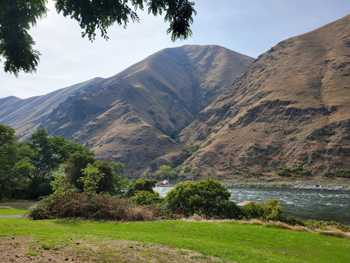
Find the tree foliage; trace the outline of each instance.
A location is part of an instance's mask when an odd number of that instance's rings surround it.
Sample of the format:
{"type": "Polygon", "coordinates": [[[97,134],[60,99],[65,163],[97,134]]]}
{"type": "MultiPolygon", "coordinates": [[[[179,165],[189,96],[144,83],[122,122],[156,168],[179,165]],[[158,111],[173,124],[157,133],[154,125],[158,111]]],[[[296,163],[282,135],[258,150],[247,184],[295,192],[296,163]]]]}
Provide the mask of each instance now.
{"type": "Polygon", "coordinates": [[[157,180],[145,179],[139,179],[130,185],[125,195],[128,197],[130,197],[134,196],[137,191],[145,191],[149,192],[153,194],[155,193],[153,189],[155,186],[157,182],[157,180]]]}
{"type": "Polygon", "coordinates": [[[30,149],[25,145],[21,143],[16,142],[17,138],[15,135],[15,130],[8,126],[2,125],[0,123],[0,201],[6,188],[15,186],[19,183],[21,179],[29,174],[35,168],[30,162],[29,156],[31,155],[30,149]]]}
{"type": "MultiPolygon", "coordinates": [[[[165,13],[165,19],[170,25],[167,31],[173,41],[177,39],[186,39],[193,34],[189,26],[193,23],[193,16],[197,14],[194,8],[194,3],[187,0],[133,0],[129,1],[105,0],[55,0],[56,11],[77,21],[83,30],[82,34],[83,38],[87,35],[90,41],[94,40],[96,36],[96,30],[100,30],[103,38],[108,39],[107,33],[107,29],[115,23],[126,27],[129,22],[139,22],[139,17],[137,13],[137,9],[143,10],[147,6],[149,14],[158,15],[165,13]]],[[[34,41],[27,31],[32,27],[36,25],[37,20],[44,17],[47,12],[46,4],[47,0],[6,0],[0,1],[0,54],[5,60],[4,72],[9,72],[17,75],[22,70],[27,73],[34,73],[39,62],[40,52],[33,49],[34,41]]]]}
{"type": "Polygon", "coordinates": [[[32,178],[37,177],[42,177],[46,176],[49,172],[59,167],[59,165],[63,163],[68,160],[73,153],[83,153],[93,155],[93,154],[89,149],[78,144],[74,142],[66,140],[66,138],[59,136],[48,137],[47,131],[43,128],[32,134],[28,140],[28,146],[32,149],[34,153],[31,159],[32,163],[36,168],[32,178]]]}
{"type": "Polygon", "coordinates": [[[98,169],[98,168],[93,165],[89,163],[86,168],[82,170],[82,172],[85,176],[79,178],[78,181],[83,183],[83,191],[86,192],[93,194],[96,194],[96,190],[98,189],[98,185],[100,181],[104,176],[105,174],[98,169]]]}
{"type": "Polygon", "coordinates": [[[82,191],[86,188],[84,180],[79,178],[85,177],[86,179],[91,181],[93,177],[97,184],[96,193],[105,192],[113,192],[121,187],[122,182],[120,174],[123,172],[125,165],[120,163],[110,162],[97,160],[92,156],[85,153],[73,153],[66,163],[67,165],[65,169],[69,182],[77,188],[82,191]],[[102,177],[95,175],[97,174],[102,174],[102,177]]]}
{"type": "Polygon", "coordinates": [[[36,25],[37,20],[45,16],[47,9],[45,5],[47,0],[4,0],[0,2],[0,55],[5,59],[4,70],[18,76],[19,71],[23,70],[26,73],[30,73],[35,72],[39,61],[40,52],[33,49],[35,42],[28,32],[30,28],[36,25]]]}
{"type": "Polygon", "coordinates": [[[165,165],[161,165],[163,166],[160,166],[159,170],[156,171],[155,175],[157,179],[174,178],[177,176],[176,172],[172,170],[171,166],[165,165]]]}

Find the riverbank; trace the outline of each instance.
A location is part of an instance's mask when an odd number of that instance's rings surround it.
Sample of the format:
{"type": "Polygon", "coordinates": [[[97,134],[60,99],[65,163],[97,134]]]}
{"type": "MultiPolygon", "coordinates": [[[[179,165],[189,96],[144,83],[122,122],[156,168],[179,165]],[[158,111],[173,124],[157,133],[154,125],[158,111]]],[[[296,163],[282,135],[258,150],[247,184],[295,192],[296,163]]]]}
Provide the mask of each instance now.
{"type": "MultiPolygon", "coordinates": [[[[278,179],[270,180],[272,179],[264,180],[258,180],[255,178],[244,178],[246,179],[230,180],[218,180],[228,188],[256,188],[279,189],[285,189],[308,190],[333,191],[350,191],[350,180],[343,179],[327,180],[312,179],[300,181],[300,180],[295,181],[291,180],[284,180],[278,179]]],[[[170,184],[165,185],[161,184],[157,185],[157,187],[175,187],[179,183],[184,181],[174,181],[170,184]]]]}
{"type": "Polygon", "coordinates": [[[308,185],[304,183],[291,183],[287,182],[269,183],[257,183],[241,182],[239,183],[230,184],[226,184],[224,185],[228,188],[259,188],[280,189],[288,189],[307,190],[311,190],[332,191],[350,191],[350,187],[348,186],[324,186],[317,184],[312,185],[308,185]]]}

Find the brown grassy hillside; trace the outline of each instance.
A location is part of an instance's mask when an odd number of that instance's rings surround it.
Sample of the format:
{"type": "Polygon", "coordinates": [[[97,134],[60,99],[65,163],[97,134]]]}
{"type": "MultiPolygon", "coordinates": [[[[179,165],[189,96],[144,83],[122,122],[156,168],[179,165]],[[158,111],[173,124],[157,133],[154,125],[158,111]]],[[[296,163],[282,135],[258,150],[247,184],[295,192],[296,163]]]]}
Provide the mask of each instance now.
{"type": "Polygon", "coordinates": [[[196,121],[182,131],[180,138],[182,143],[201,145],[201,149],[184,164],[203,175],[213,170],[220,176],[232,177],[244,171],[273,171],[277,166],[290,167],[300,165],[318,175],[337,168],[350,168],[350,15],[309,33],[282,41],[267,52],[261,55],[243,75],[208,107],[199,113],[196,121]]]}
{"type": "Polygon", "coordinates": [[[135,173],[140,174],[147,170],[154,171],[162,164],[173,164],[179,161],[180,147],[176,141],[178,133],[193,121],[198,113],[212,102],[223,90],[231,85],[237,77],[241,75],[254,60],[251,58],[218,46],[185,46],[177,48],[165,49],[154,54],[116,75],[94,84],[72,96],[62,103],[40,124],[46,127],[50,135],[58,135],[65,136],[70,140],[74,140],[93,149],[97,157],[101,159],[120,161],[126,164],[126,173],[130,175],[135,173]]]}

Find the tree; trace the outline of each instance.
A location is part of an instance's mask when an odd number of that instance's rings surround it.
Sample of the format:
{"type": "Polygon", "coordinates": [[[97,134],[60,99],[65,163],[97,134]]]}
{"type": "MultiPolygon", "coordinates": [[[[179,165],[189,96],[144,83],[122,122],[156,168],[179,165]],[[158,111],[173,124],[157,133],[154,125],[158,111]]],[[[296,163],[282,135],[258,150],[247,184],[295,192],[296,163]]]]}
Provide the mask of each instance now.
{"type": "MultiPolygon", "coordinates": [[[[165,21],[170,23],[167,33],[171,33],[171,38],[174,42],[177,39],[187,39],[192,33],[190,26],[193,22],[193,15],[197,15],[194,9],[194,3],[187,0],[133,0],[129,1],[105,0],[55,0],[56,11],[77,21],[83,30],[82,37],[88,36],[90,42],[95,39],[97,29],[101,30],[101,36],[107,40],[107,29],[115,23],[126,27],[130,20],[134,22],[139,22],[139,18],[136,11],[139,9],[143,10],[146,5],[148,8],[148,12],[156,16],[165,12],[165,21]]],[[[31,26],[35,26],[37,20],[44,17],[47,12],[46,4],[47,0],[9,0],[0,2],[0,56],[4,57],[5,61],[4,71],[17,75],[22,70],[26,73],[34,73],[39,62],[40,51],[33,50],[34,41],[28,32],[31,26]]]]}
{"type": "Polygon", "coordinates": [[[85,176],[79,178],[78,181],[83,183],[83,188],[84,192],[87,192],[91,194],[96,194],[97,188],[98,190],[99,183],[104,176],[105,174],[98,169],[98,168],[91,164],[88,164],[86,168],[82,170],[82,172],[85,176]]]}
{"type": "Polygon", "coordinates": [[[89,154],[90,155],[94,155],[89,149],[78,144],[67,140],[63,137],[59,136],[48,137],[46,130],[44,128],[39,130],[30,136],[27,142],[28,145],[33,152],[31,158],[31,162],[35,167],[32,173],[28,174],[29,182],[28,193],[28,197],[32,199],[36,199],[41,196],[49,195],[52,191],[52,188],[50,184],[53,179],[51,173],[63,163],[67,161],[72,154],[76,152],[89,154]]]}
{"type": "Polygon", "coordinates": [[[65,168],[65,172],[67,175],[69,182],[75,186],[77,188],[81,190],[83,189],[83,183],[78,181],[80,177],[84,176],[82,172],[82,170],[86,168],[88,164],[93,164],[96,160],[93,156],[85,154],[77,153],[75,153],[70,156],[66,163],[67,165],[65,168]]]}
{"type": "MultiPolygon", "coordinates": [[[[113,192],[121,187],[122,182],[120,174],[123,172],[125,165],[120,163],[111,162],[96,160],[93,156],[82,153],[75,153],[68,159],[66,163],[67,165],[65,169],[69,182],[77,188],[83,192],[85,188],[85,183],[82,177],[84,177],[88,180],[93,180],[90,178],[95,178],[97,184],[96,193],[105,192],[113,192]],[[100,177],[101,173],[103,176],[100,177]]],[[[90,182],[89,184],[90,189],[92,184],[90,182]]]]}
{"type": "Polygon", "coordinates": [[[39,177],[43,178],[50,172],[55,169],[61,164],[68,160],[71,154],[78,152],[87,154],[93,156],[93,153],[89,149],[78,144],[77,143],[66,140],[66,138],[59,136],[48,137],[47,131],[43,128],[37,131],[36,133],[32,134],[28,140],[28,146],[32,149],[34,153],[31,159],[32,163],[36,168],[33,174],[30,179],[39,178],[39,177]]]}
{"type": "Polygon", "coordinates": [[[157,179],[174,178],[176,177],[176,172],[172,170],[171,166],[165,165],[161,165],[163,166],[160,166],[159,170],[157,170],[155,174],[157,179]]]}
{"type": "Polygon", "coordinates": [[[15,135],[15,130],[8,126],[2,125],[0,123],[0,200],[1,200],[3,193],[8,187],[13,186],[19,183],[21,179],[25,177],[35,168],[30,162],[29,156],[31,155],[31,150],[25,144],[16,142],[17,138],[15,135]]]}

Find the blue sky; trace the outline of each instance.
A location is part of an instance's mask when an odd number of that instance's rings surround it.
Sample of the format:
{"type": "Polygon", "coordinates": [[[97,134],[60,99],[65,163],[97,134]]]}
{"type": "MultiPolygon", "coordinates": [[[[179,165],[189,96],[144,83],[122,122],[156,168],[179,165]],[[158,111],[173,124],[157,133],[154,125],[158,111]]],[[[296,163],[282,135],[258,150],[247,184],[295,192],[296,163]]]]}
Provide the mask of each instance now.
{"type": "Polygon", "coordinates": [[[192,27],[193,35],[189,40],[172,42],[166,32],[168,26],[162,16],[154,17],[146,12],[140,13],[141,23],[130,23],[126,29],[116,25],[108,29],[109,41],[98,38],[91,44],[87,38],[81,38],[81,29],[75,21],[57,14],[51,0],[48,6],[50,10],[46,18],[38,22],[37,26],[31,30],[31,34],[36,42],[35,48],[42,53],[40,64],[36,73],[32,74],[20,73],[18,78],[10,74],[0,71],[0,99],[11,95],[23,98],[46,94],[57,89],[62,88],[96,77],[111,77],[131,65],[162,49],[190,44],[206,45],[215,44],[255,58],[282,40],[308,32],[338,19],[348,14],[350,9],[350,0],[222,0],[218,1],[210,0],[191,0],[197,3],[195,7],[198,13],[192,27]]]}

